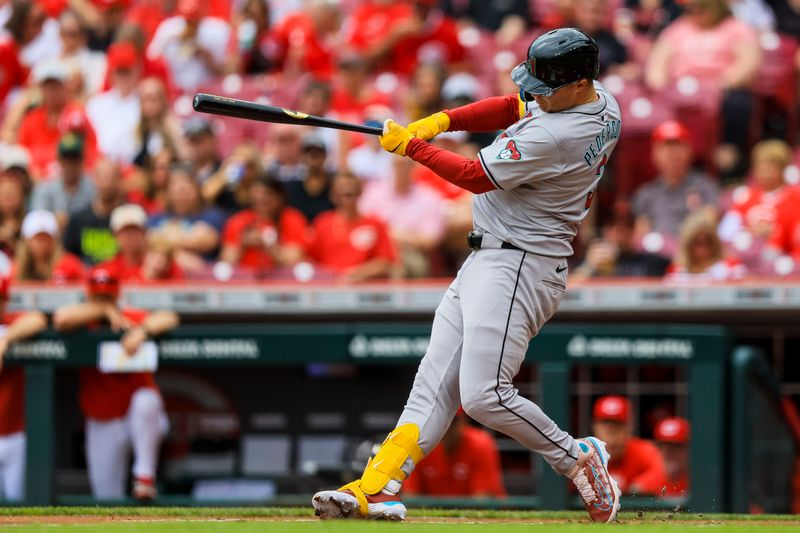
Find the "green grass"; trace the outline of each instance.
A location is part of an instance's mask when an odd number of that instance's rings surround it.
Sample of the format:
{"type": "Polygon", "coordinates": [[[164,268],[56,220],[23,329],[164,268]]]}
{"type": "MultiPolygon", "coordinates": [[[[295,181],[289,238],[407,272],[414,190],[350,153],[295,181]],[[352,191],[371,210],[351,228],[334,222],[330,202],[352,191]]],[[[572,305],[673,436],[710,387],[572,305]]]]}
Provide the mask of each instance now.
{"type": "MultiPolygon", "coordinates": [[[[92,507],[49,507],[45,508],[0,508],[0,532],[73,532],[78,533],[103,532],[236,533],[378,533],[400,531],[415,533],[492,533],[502,528],[504,533],[576,533],[610,526],[589,524],[583,512],[491,511],[469,511],[422,509],[411,510],[410,517],[429,521],[399,524],[358,521],[317,521],[308,508],[278,508],[248,507],[244,508],[92,507]],[[528,523],[493,523],[480,520],[508,520],[528,523]],[[6,526],[16,516],[27,523],[6,526]]],[[[748,515],[702,515],[683,513],[656,512],[639,514],[630,512],[620,514],[620,523],[609,527],[629,533],[675,533],[692,530],[702,533],[710,527],[716,532],[745,533],[756,532],[795,533],[800,531],[800,516],[748,515]]]]}

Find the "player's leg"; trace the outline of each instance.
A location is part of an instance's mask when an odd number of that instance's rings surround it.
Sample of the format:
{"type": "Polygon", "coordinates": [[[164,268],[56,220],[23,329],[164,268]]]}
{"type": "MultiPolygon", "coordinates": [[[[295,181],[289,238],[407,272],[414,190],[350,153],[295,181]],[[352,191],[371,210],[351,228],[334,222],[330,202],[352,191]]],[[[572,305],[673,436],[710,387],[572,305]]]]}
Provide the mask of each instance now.
{"type": "Polygon", "coordinates": [[[86,454],[89,478],[93,496],[99,499],[120,499],[125,496],[127,477],[126,472],[130,454],[130,437],[126,420],[122,418],[109,421],[100,421],[88,418],[86,422],[86,454]]]}
{"type": "Polygon", "coordinates": [[[0,474],[2,477],[2,498],[10,502],[21,501],[24,497],[24,482],[26,455],[26,440],[24,432],[19,432],[3,437],[0,442],[0,474]]]}
{"type": "Polygon", "coordinates": [[[133,496],[140,500],[153,500],[156,496],[155,479],[158,455],[162,439],[167,429],[166,415],[164,411],[162,398],[156,390],[149,388],[140,388],[132,396],[130,405],[126,418],[129,425],[134,458],[132,471],[134,479],[133,496]]]}
{"type": "MultiPolygon", "coordinates": [[[[396,428],[388,437],[375,457],[370,460],[361,478],[337,491],[324,491],[314,495],[313,504],[317,514],[324,519],[363,516],[386,519],[403,519],[406,511],[398,496],[402,481],[413,469],[416,462],[438,444],[451,422],[460,403],[458,381],[463,332],[459,288],[462,279],[460,272],[447,291],[435,314],[429,346],[416,374],[412,390],[396,428]]],[[[466,268],[472,259],[468,259],[461,271],[466,268]]]]}
{"type": "Polygon", "coordinates": [[[475,266],[464,279],[464,283],[481,290],[461,292],[464,317],[464,345],[462,354],[460,384],[462,404],[468,415],[485,425],[510,436],[531,450],[541,454],[555,471],[572,479],[578,487],[594,520],[613,520],[618,502],[618,490],[607,473],[607,455],[602,443],[591,438],[578,441],[563,430],[533,402],[521,396],[512,382],[525,358],[529,342],[556,311],[564,293],[565,277],[556,272],[562,261],[520,252],[510,253],[506,250],[482,250],[478,255],[475,266]],[[590,508],[588,498],[603,500],[590,508]]]}

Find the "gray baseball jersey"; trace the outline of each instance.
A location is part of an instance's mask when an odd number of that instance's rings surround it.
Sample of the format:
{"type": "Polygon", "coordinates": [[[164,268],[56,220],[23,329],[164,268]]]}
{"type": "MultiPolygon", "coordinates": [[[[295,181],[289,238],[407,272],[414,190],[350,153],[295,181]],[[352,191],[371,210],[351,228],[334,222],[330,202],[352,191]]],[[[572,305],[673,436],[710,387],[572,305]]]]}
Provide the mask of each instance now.
{"type": "Polygon", "coordinates": [[[588,210],[607,161],[617,143],[621,128],[620,109],[615,99],[602,84],[595,82],[599,100],[560,112],[544,113],[535,102],[527,103],[527,114],[496,138],[494,143],[479,151],[479,158],[485,171],[497,189],[475,197],[473,207],[475,227],[532,253],[555,257],[567,257],[573,254],[571,242],[588,210]]]}

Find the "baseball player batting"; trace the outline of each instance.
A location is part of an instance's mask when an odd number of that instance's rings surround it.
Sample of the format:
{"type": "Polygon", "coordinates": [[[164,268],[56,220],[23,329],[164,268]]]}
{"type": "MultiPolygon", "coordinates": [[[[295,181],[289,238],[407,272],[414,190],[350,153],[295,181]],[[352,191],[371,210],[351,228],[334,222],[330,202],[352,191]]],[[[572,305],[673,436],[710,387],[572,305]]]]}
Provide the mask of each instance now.
{"type": "Polygon", "coordinates": [[[577,29],[561,28],[542,35],[530,45],[527,59],[512,71],[512,79],[520,89],[519,95],[490,98],[459,108],[436,113],[404,127],[387,119],[380,141],[385,150],[411,158],[435,171],[440,177],[474,193],[474,231],[467,236],[472,250],[436,310],[429,346],[416,375],[410,396],[398,423],[368,463],[361,478],[336,490],[318,492],[312,499],[316,514],[322,518],[363,518],[403,520],[407,511],[400,498],[401,484],[417,464],[439,442],[461,404],[468,415],[484,425],[511,436],[527,448],[542,455],[554,470],[573,481],[593,521],[613,522],[619,507],[619,488],[607,470],[609,456],[602,441],[594,437],[577,439],[558,427],[536,404],[521,396],[513,384],[531,340],[556,311],[566,289],[567,259],[573,252],[571,243],[591,204],[597,186],[618,139],[621,126],[619,104],[596,79],[599,68],[597,43],[577,29]],[[482,149],[475,161],[438,148],[426,142],[444,131],[503,131],[492,144],[482,149]]]}

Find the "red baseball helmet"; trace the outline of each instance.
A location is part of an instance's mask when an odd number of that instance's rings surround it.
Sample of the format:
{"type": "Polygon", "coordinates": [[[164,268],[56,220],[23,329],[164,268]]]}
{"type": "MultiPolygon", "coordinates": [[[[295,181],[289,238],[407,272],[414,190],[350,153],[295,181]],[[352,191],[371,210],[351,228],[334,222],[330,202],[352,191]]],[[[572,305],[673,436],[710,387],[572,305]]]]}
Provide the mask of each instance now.
{"type": "Polygon", "coordinates": [[[99,266],[92,269],[89,274],[88,280],[87,291],[90,296],[99,295],[109,296],[116,298],[119,296],[120,286],[119,276],[111,269],[103,266],[99,266]]]}

